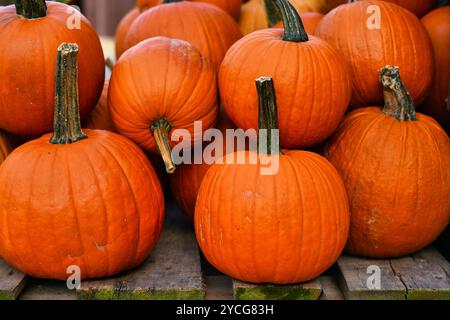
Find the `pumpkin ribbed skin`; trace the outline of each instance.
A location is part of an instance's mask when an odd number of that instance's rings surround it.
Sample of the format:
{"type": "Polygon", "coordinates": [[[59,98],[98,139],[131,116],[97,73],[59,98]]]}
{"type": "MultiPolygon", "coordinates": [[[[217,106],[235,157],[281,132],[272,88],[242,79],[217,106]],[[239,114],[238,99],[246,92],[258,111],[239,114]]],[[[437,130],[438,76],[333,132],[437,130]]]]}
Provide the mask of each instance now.
{"type": "Polygon", "coordinates": [[[105,277],[136,266],[146,258],[158,239],[162,227],[164,214],[164,201],[158,178],[142,151],[127,139],[108,131],[85,130],[89,138],[67,145],[57,145],[48,143],[50,134],[21,146],[10,155],[0,168],[0,241],[0,255],[15,267],[34,277],[66,280],[67,276],[66,270],[69,265],[79,265],[82,279],[105,277]]]}
{"type": "Polygon", "coordinates": [[[120,22],[116,30],[115,41],[115,50],[117,59],[125,52],[128,47],[126,41],[126,37],[130,28],[132,24],[137,18],[140,14],[139,8],[134,8],[125,15],[120,22]]]}
{"type": "Polygon", "coordinates": [[[105,81],[105,82],[101,97],[96,106],[87,117],[84,122],[84,127],[91,129],[106,130],[114,132],[116,131],[115,127],[110,115],[107,102],[108,91],[109,85],[109,80],[105,81]]]}
{"type": "MultiPolygon", "coordinates": [[[[150,127],[156,120],[165,119],[170,123],[172,131],[176,129],[187,129],[194,138],[194,121],[202,121],[203,130],[210,128],[215,124],[218,112],[217,103],[216,73],[215,68],[210,61],[204,58],[197,49],[185,41],[161,37],[157,37],[144,41],[127,51],[115,65],[110,82],[108,103],[113,121],[118,131],[131,139],[147,151],[157,153],[158,149],[150,127]]],[[[178,142],[171,141],[172,146],[178,142]]]]}
{"type": "MultiPolygon", "coordinates": [[[[317,27],[321,20],[323,19],[324,15],[320,13],[314,12],[303,12],[305,13],[300,13],[299,15],[303,23],[303,25],[305,29],[308,34],[314,34],[317,27]]],[[[284,26],[282,21],[280,21],[274,25],[273,28],[283,28],[284,26]]]]}
{"type": "Polygon", "coordinates": [[[264,0],[251,0],[241,6],[241,13],[240,17],[239,22],[240,29],[243,35],[246,35],[257,30],[263,29],[269,26],[267,15],[264,6],[262,2],[264,0]]]}
{"type": "Polygon", "coordinates": [[[432,80],[434,63],[431,44],[425,29],[417,18],[411,12],[396,5],[382,1],[360,1],[339,6],[324,17],[318,27],[315,34],[333,45],[341,52],[352,68],[353,90],[352,105],[356,107],[382,104],[383,100],[382,88],[378,82],[378,70],[388,64],[399,66],[402,71],[403,79],[416,104],[423,102],[429,92],[432,80]],[[367,13],[368,7],[375,5],[380,8],[381,20],[381,29],[370,30],[366,25],[371,14],[367,13]]]}
{"type": "Polygon", "coordinates": [[[302,151],[285,151],[284,155],[280,156],[279,171],[274,175],[260,175],[260,164],[250,165],[215,164],[208,171],[200,188],[195,215],[195,226],[198,242],[208,261],[225,274],[247,282],[262,283],[294,283],[307,281],[316,277],[330,267],[338,258],[346,243],[349,225],[349,214],[348,201],[342,181],[338,174],[328,161],[316,154],[302,151]]]}
{"type": "Polygon", "coordinates": [[[0,132],[0,164],[4,161],[11,151],[11,145],[5,134],[1,131],[0,132]]]}
{"type": "Polygon", "coordinates": [[[219,82],[221,102],[226,113],[236,126],[244,129],[257,128],[258,120],[258,98],[254,88],[254,80],[260,76],[265,75],[273,78],[276,90],[279,110],[280,139],[282,147],[292,149],[311,146],[324,140],[336,129],[344,114],[350,100],[351,92],[351,82],[348,76],[348,70],[339,53],[326,42],[312,35],[307,42],[294,42],[282,40],[283,30],[279,29],[268,29],[257,31],[244,37],[232,46],[225,57],[220,69],[219,82]]]}
{"type": "Polygon", "coordinates": [[[450,110],[448,106],[448,94],[449,90],[448,86],[450,73],[450,6],[445,6],[431,12],[424,17],[422,21],[430,36],[433,45],[436,65],[434,79],[430,95],[424,103],[424,113],[429,114],[443,124],[450,126],[450,110]]]}
{"type": "Polygon", "coordinates": [[[65,4],[54,2],[47,2],[47,16],[39,19],[26,19],[16,14],[15,6],[0,7],[0,62],[0,124],[0,128],[12,133],[20,135],[39,135],[51,131],[53,124],[54,75],[55,69],[56,49],[63,42],[73,42],[78,44],[80,48],[79,65],[79,85],[80,107],[81,116],[85,117],[95,105],[101,93],[104,81],[104,58],[102,48],[97,34],[87,19],[81,16],[81,29],[68,29],[67,22],[72,13],[65,4]]]}
{"type": "Polygon", "coordinates": [[[227,14],[222,10],[211,4],[184,1],[159,5],[146,11],[139,16],[130,28],[126,40],[128,48],[144,40],[152,37],[161,36],[183,40],[187,41],[195,47],[206,57],[212,60],[216,66],[219,66],[225,54],[230,46],[241,37],[239,27],[235,21],[227,14]]]}
{"type": "Polygon", "coordinates": [[[357,110],[348,115],[335,134],[326,151],[326,156],[338,170],[344,180],[349,198],[351,211],[351,225],[347,251],[351,254],[370,257],[394,257],[409,254],[425,247],[436,239],[450,221],[450,140],[446,134],[433,119],[417,113],[417,121],[402,122],[381,112],[379,107],[370,107],[357,110]]]}
{"type": "Polygon", "coordinates": [[[382,0],[384,1],[391,2],[403,7],[409,10],[419,17],[419,18],[423,16],[433,8],[436,4],[436,0],[382,0]]]}
{"type": "Polygon", "coordinates": [[[209,3],[217,6],[225,11],[232,16],[235,20],[239,19],[242,2],[242,0],[192,0],[195,2],[200,2],[209,3]]]}

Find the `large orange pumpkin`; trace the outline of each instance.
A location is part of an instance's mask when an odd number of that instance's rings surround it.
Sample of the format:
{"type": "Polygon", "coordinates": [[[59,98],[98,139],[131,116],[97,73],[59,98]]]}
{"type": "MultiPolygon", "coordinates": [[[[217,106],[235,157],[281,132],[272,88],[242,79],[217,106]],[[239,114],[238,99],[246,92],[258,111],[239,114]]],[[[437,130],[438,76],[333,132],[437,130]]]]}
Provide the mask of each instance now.
{"type": "MultiPolygon", "coordinates": [[[[223,164],[215,164],[207,171],[200,188],[195,213],[195,228],[198,242],[208,261],[219,270],[232,277],[243,281],[257,283],[294,283],[307,281],[316,277],[329,268],[338,258],[344,248],[348,236],[349,220],[349,207],[344,185],[341,178],[334,167],[325,158],[310,152],[285,150],[281,153],[274,151],[262,157],[278,163],[278,170],[268,170],[267,175],[261,174],[265,166],[255,151],[241,151],[226,157],[223,164]],[[245,164],[227,163],[228,159],[242,156],[247,159],[245,164]],[[259,159],[254,165],[248,161],[252,157],[259,159]]],[[[272,79],[264,78],[257,81],[261,99],[261,129],[277,129],[276,120],[276,105],[272,79]]],[[[276,145],[276,141],[269,138],[267,142],[268,146],[276,145]]]]}
{"type": "Polygon", "coordinates": [[[186,1],[177,1],[172,3],[165,3],[152,8],[141,14],[132,25],[128,33],[126,41],[128,48],[146,39],[157,36],[163,36],[188,41],[194,46],[206,57],[212,60],[218,68],[226,52],[232,44],[241,37],[239,27],[235,21],[227,14],[222,10],[211,4],[186,1]]]}
{"type": "Polygon", "coordinates": [[[164,213],[164,201],[160,185],[153,169],[141,150],[128,139],[108,131],[92,130],[81,131],[78,111],[77,88],[77,45],[63,44],[58,50],[57,81],[54,132],[24,145],[13,151],[0,168],[0,245],[0,255],[10,264],[33,277],[66,280],[69,272],[76,271],[69,266],[79,267],[81,279],[106,277],[137,266],[146,258],[156,243],[162,228],[164,213]]]}
{"type": "Polygon", "coordinates": [[[450,140],[441,127],[431,118],[415,112],[412,99],[400,79],[398,68],[387,66],[381,70],[381,81],[384,87],[385,107],[370,107],[357,110],[348,115],[335,134],[326,151],[326,156],[336,167],[344,179],[351,206],[351,226],[347,251],[352,254],[370,257],[395,257],[409,254],[424,248],[437,238],[450,221],[450,140]]]}
{"type": "Polygon", "coordinates": [[[330,45],[323,40],[305,33],[299,16],[287,0],[275,0],[281,10],[286,29],[268,29],[257,31],[244,37],[232,46],[225,57],[220,69],[219,84],[222,104],[229,118],[241,129],[257,128],[258,118],[258,98],[252,87],[255,78],[262,74],[272,77],[276,83],[280,112],[279,120],[281,132],[279,137],[284,148],[296,148],[312,146],[324,140],[336,129],[348,106],[351,95],[351,82],[348,76],[349,72],[340,54],[330,45]]]}
{"type": "Polygon", "coordinates": [[[0,132],[0,164],[4,161],[11,151],[11,145],[8,139],[5,134],[1,131],[0,132]]]}
{"type": "Polygon", "coordinates": [[[99,39],[94,29],[86,19],[80,15],[80,29],[75,24],[73,29],[68,27],[68,23],[76,19],[71,18],[74,11],[67,5],[55,2],[47,2],[47,8],[44,0],[17,0],[15,6],[0,7],[0,128],[12,133],[23,135],[39,135],[50,131],[52,127],[52,102],[54,98],[55,79],[54,78],[56,51],[59,44],[65,41],[78,43],[80,48],[79,64],[80,90],[80,114],[84,118],[95,105],[99,98],[103,86],[105,70],[104,57],[99,39]]]}
{"type": "Polygon", "coordinates": [[[450,57],[450,6],[445,6],[429,13],[421,20],[430,35],[434,50],[435,62],[436,63],[435,72],[431,93],[423,105],[424,107],[424,112],[432,116],[445,125],[450,126],[450,104],[448,100],[449,95],[450,57]]]}
{"type": "Polygon", "coordinates": [[[428,12],[435,6],[437,1],[435,0],[382,0],[385,1],[392,2],[409,10],[419,17],[423,16],[428,12]]]}
{"type": "Polygon", "coordinates": [[[108,104],[114,124],[120,133],[130,138],[146,150],[155,153],[160,152],[166,164],[168,173],[172,173],[175,169],[171,155],[170,147],[175,145],[178,134],[174,134],[177,129],[186,129],[194,142],[194,121],[201,121],[203,130],[210,128],[215,124],[218,111],[216,69],[210,61],[202,56],[198,50],[185,41],[160,37],[155,37],[142,42],[127,51],[119,60],[113,70],[109,89],[108,104]]]}
{"type": "Polygon", "coordinates": [[[101,97],[96,106],[87,117],[83,123],[83,127],[91,129],[108,130],[114,132],[116,131],[114,124],[111,118],[107,102],[108,91],[109,85],[109,80],[105,81],[105,82],[101,97]]]}
{"type": "MultiPolygon", "coordinates": [[[[195,206],[199,189],[202,181],[206,173],[211,166],[210,161],[215,159],[208,159],[208,163],[203,159],[202,163],[197,164],[191,161],[193,163],[186,163],[178,166],[176,172],[170,176],[170,188],[174,198],[184,214],[192,221],[194,218],[195,206]]],[[[229,129],[235,129],[235,127],[227,117],[221,112],[216,128],[220,130],[225,138],[226,130],[229,129]]],[[[222,155],[227,153],[226,145],[227,147],[226,140],[223,140],[223,146],[222,155]]],[[[217,158],[220,156],[215,154],[212,157],[217,158]]],[[[203,146],[205,147],[210,144],[206,143],[203,146]]],[[[197,146],[199,149],[201,146],[197,146]]]]}
{"type": "Polygon", "coordinates": [[[428,95],[432,80],[434,63],[431,43],[425,29],[418,19],[409,11],[394,4],[382,1],[360,1],[338,6],[323,18],[316,30],[316,35],[334,45],[344,56],[352,68],[353,90],[352,105],[356,107],[381,104],[383,100],[383,91],[378,81],[378,70],[388,64],[399,66],[402,70],[403,79],[416,103],[422,102],[428,95]]]}

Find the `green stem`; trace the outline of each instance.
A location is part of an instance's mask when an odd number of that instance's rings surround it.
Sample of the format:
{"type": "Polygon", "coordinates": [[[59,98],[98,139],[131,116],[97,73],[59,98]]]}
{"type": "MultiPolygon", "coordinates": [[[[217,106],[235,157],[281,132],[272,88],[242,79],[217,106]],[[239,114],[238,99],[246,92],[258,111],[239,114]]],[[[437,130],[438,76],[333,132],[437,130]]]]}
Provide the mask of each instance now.
{"type": "Polygon", "coordinates": [[[67,144],[76,142],[88,137],[81,130],[79,107],[77,79],[78,73],[78,46],[75,44],[64,43],[59,46],[57,53],[56,73],[55,98],[54,123],[54,130],[53,135],[49,142],[53,144],[67,144]]]}
{"type": "Polygon", "coordinates": [[[291,3],[287,0],[273,0],[275,4],[278,8],[282,16],[284,27],[284,33],[283,40],[287,41],[296,42],[305,42],[309,40],[308,36],[304,28],[303,24],[299,15],[291,3]]]}
{"type": "Polygon", "coordinates": [[[282,18],[277,6],[276,7],[273,0],[264,0],[265,10],[267,16],[268,22],[268,26],[271,27],[277,23],[278,21],[282,20],[282,18]]]}
{"type": "Polygon", "coordinates": [[[182,0],[164,0],[163,3],[163,4],[172,3],[184,1],[182,0]]]}
{"type": "Polygon", "coordinates": [[[395,118],[400,121],[412,121],[416,120],[416,114],[414,102],[401,79],[400,76],[398,67],[387,65],[380,70],[380,81],[383,86],[385,104],[383,112],[388,115],[395,118]]]}
{"type": "Polygon", "coordinates": [[[153,122],[151,126],[151,131],[152,131],[157,145],[165,165],[167,173],[171,174],[175,172],[175,166],[171,154],[171,149],[169,141],[169,132],[171,129],[171,124],[165,119],[160,119],[153,122]]]}
{"type": "Polygon", "coordinates": [[[17,14],[22,16],[27,19],[33,19],[45,17],[46,15],[47,8],[45,0],[16,0],[15,2],[16,12],[17,14]]]}
{"type": "Polygon", "coordinates": [[[278,119],[278,112],[277,108],[276,95],[274,87],[273,79],[269,77],[261,77],[255,80],[258,93],[258,98],[259,102],[258,109],[258,125],[259,129],[258,146],[258,152],[260,153],[264,152],[271,155],[274,150],[276,155],[280,153],[279,142],[279,136],[277,135],[273,136],[275,130],[279,130],[278,119]],[[264,132],[260,130],[267,130],[264,132]]]}

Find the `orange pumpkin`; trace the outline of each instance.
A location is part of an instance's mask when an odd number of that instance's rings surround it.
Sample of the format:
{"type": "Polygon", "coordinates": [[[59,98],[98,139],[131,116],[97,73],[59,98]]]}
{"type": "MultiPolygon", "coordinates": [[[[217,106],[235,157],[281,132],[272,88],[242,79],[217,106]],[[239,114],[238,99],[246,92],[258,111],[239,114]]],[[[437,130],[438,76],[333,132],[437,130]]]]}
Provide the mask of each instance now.
{"type": "Polygon", "coordinates": [[[445,6],[429,13],[421,20],[430,35],[434,50],[434,55],[436,64],[433,85],[429,96],[423,105],[424,107],[424,113],[431,115],[440,122],[445,125],[450,126],[450,104],[448,100],[449,95],[450,55],[450,6],[445,6]]]}
{"type": "Polygon", "coordinates": [[[161,37],[155,37],[142,42],[127,51],[119,60],[113,70],[109,90],[108,103],[113,121],[118,131],[134,141],[146,150],[155,153],[160,152],[165,162],[167,170],[171,174],[175,169],[171,155],[170,148],[180,136],[174,133],[176,129],[186,129],[191,135],[191,141],[196,142],[194,135],[194,121],[202,121],[203,130],[210,128],[215,124],[218,110],[217,105],[216,70],[212,63],[201,55],[199,51],[186,41],[161,37]]]}
{"type": "Polygon", "coordinates": [[[410,254],[427,246],[438,237],[450,221],[450,140],[441,127],[431,118],[415,112],[412,99],[400,79],[398,67],[387,66],[381,70],[381,81],[384,87],[385,108],[371,107],[360,109],[349,114],[338,129],[327,148],[326,155],[338,170],[344,179],[351,206],[351,225],[347,251],[351,254],[370,257],[395,257],[410,254]]]}
{"type": "Polygon", "coordinates": [[[229,15],[215,6],[210,4],[184,1],[178,1],[171,3],[164,3],[148,10],[141,14],[132,25],[128,33],[126,41],[128,48],[146,39],[157,36],[163,36],[188,41],[194,46],[206,57],[212,60],[218,68],[226,52],[231,45],[241,37],[238,25],[229,15]]]}
{"type": "Polygon", "coordinates": [[[34,277],[67,280],[68,266],[78,266],[82,279],[110,276],[139,265],[148,255],[156,243],[162,228],[164,213],[164,201],[160,185],[153,169],[141,150],[126,138],[107,131],[91,130],[81,131],[80,124],[77,91],[77,45],[63,44],[58,50],[57,80],[55,108],[55,128],[53,133],[28,143],[13,151],[0,168],[0,245],[0,255],[14,267],[34,277]]]}
{"type": "Polygon", "coordinates": [[[382,0],[385,1],[392,2],[409,10],[419,17],[419,18],[423,16],[428,12],[435,6],[437,1],[435,0],[382,0]]]}
{"type": "Polygon", "coordinates": [[[162,3],[164,1],[162,0],[137,0],[136,3],[137,7],[141,12],[157,5],[162,3]]]}
{"type": "Polygon", "coordinates": [[[1,131],[0,132],[0,164],[4,161],[11,151],[12,149],[11,145],[8,139],[5,134],[1,131]]]}
{"type": "Polygon", "coordinates": [[[0,118],[0,128],[12,133],[23,135],[40,135],[52,129],[52,102],[54,98],[55,79],[54,78],[56,51],[59,44],[65,41],[78,43],[80,47],[79,66],[80,86],[80,111],[83,118],[89,113],[99,99],[103,86],[105,70],[103,51],[97,34],[87,19],[80,15],[80,28],[70,29],[67,25],[68,21],[72,21],[73,10],[67,5],[55,2],[47,2],[47,8],[44,0],[16,0],[17,9],[13,6],[0,7],[0,62],[0,118]]]}
{"type": "MultiPolygon", "coordinates": [[[[303,13],[299,14],[304,27],[307,34],[314,34],[317,27],[320,22],[324,16],[325,15],[315,12],[307,12],[303,13]]],[[[279,21],[272,27],[275,28],[284,28],[283,22],[279,21]]]]}
{"type": "Polygon", "coordinates": [[[83,127],[91,129],[106,130],[110,131],[115,132],[116,130],[112,121],[108,107],[107,100],[109,84],[109,80],[105,81],[105,82],[102,94],[96,106],[91,112],[85,120],[83,124],[83,127]]]}
{"type": "MultiPolygon", "coordinates": [[[[215,164],[207,171],[200,188],[195,213],[195,228],[198,242],[207,260],[220,271],[232,277],[246,282],[283,284],[303,282],[315,278],[328,269],[338,258],[344,248],[348,236],[349,220],[349,207],[344,185],[341,178],[334,167],[325,158],[310,152],[284,150],[281,154],[279,150],[265,155],[265,160],[278,161],[278,170],[269,170],[265,176],[261,171],[265,166],[254,151],[241,151],[226,157],[223,164],[215,164]],[[224,162],[240,156],[247,160],[245,164],[236,164],[224,162]],[[248,161],[252,157],[259,159],[254,165],[248,161]]],[[[260,108],[262,129],[277,129],[276,120],[277,111],[272,79],[263,77],[257,81],[261,99],[260,108]]],[[[276,145],[276,140],[267,139],[267,146],[276,145]]]]}
{"type": "Polygon", "coordinates": [[[421,103],[428,95],[432,80],[434,63],[431,43],[425,29],[418,19],[411,12],[396,5],[383,1],[358,1],[358,2],[342,5],[332,11],[324,17],[316,30],[316,35],[332,44],[341,52],[352,68],[353,90],[352,105],[356,107],[381,104],[383,100],[383,91],[378,82],[378,70],[388,64],[399,66],[402,70],[404,81],[416,103],[421,103]]]}
{"type": "MultiPolygon", "coordinates": [[[[199,164],[192,163],[190,164],[183,164],[178,166],[176,172],[170,176],[170,189],[178,205],[186,216],[192,221],[194,218],[195,206],[199,189],[203,178],[211,165],[204,161],[199,164]]],[[[222,113],[221,113],[218,121],[217,128],[225,135],[227,129],[234,129],[235,127],[227,117],[222,113]]],[[[226,139],[223,145],[223,154],[226,154],[226,139]]],[[[204,146],[208,145],[206,142],[204,146]]],[[[218,155],[214,156],[218,158],[218,155]]]]}
{"type": "Polygon", "coordinates": [[[280,111],[280,139],[283,147],[292,149],[312,146],[323,141],[336,129],[348,106],[351,95],[351,82],[348,76],[347,66],[342,61],[341,55],[330,45],[323,40],[305,33],[299,16],[286,0],[276,0],[276,4],[280,7],[285,23],[284,35],[282,29],[268,29],[257,31],[244,37],[230,48],[221,66],[219,78],[219,83],[222,105],[229,118],[241,129],[257,128],[258,118],[258,98],[256,93],[251,90],[254,79],[263,74],[273,77],[276,84],[280,111]]]}

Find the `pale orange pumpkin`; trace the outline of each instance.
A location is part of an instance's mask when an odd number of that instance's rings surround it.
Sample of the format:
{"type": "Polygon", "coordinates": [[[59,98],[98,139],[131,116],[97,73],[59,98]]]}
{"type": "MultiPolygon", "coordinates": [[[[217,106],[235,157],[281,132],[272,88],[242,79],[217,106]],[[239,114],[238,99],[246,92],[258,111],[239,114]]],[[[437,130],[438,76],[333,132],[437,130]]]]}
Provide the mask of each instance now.
{"type": "Polygon", "coordinates": [[[116,132],[116,130],[113,121],[112,121],[108,107],[107,100],[109,84],[109,79],[105,83],[102,94],[96,106],[86,118],[83,123],[83,127],[91,129],[106,130],[116,132]]]}
{"type": "Polygon", "coordinates": [[[1,131],[0,132],[0,164],[4,161],[9,154],[11,152],[12,148],[11,144],[6,135],[6,134],[1,131]]]}

